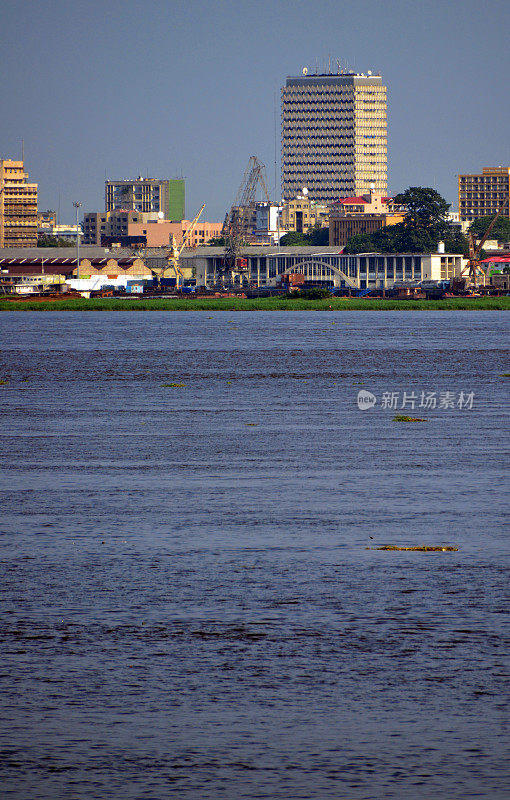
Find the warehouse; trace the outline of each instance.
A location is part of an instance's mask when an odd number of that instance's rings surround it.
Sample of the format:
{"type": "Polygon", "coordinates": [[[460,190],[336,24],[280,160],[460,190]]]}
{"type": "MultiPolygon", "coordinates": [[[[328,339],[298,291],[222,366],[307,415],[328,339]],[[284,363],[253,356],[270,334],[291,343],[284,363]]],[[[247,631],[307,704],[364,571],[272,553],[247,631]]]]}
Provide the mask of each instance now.
{"type": "MultiPolygon", "coordinates": [[[[465,263],[463,256],[458,254],[433,253],[427,254],[380,254],[374,253],[343,256],[339,248],[321,247],[293,247],[281,248],[247,247],[241,254],[248,262],[245,282],[252,286],[275,286],[287,273],[303,273],[307,282],[322,283],[331,287],[359,289],[372,288],[391,288],[394,283],[403,281],[442,280],[458,275],[465,263]]],[[[202,247],[181,255],[181,264],[192,269],[198,286],[210,288],[220,283],[224,252],[222,248],[202,247]]]]}

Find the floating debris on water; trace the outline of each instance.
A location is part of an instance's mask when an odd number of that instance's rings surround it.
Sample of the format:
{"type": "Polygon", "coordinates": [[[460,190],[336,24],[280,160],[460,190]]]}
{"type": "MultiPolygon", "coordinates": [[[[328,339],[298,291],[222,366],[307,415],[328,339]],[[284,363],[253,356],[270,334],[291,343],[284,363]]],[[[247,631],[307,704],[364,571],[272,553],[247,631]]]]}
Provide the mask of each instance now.
{"type": "Polygon", "coordinates": [[[510,377],[510,373],[503,373],[498,376],[500,377],[510,377]]]}
{"type": "Polygon", "coordinates": [[[457,552],[459,548],[451,546],[427,546],[423,545],[415,546],[405,546],[385,545],[375,547],[367,547],[366,549],[372,550],[393,551],[404,551],[427,552],[457,552]]]}
{"type": "Polygon", "coordinates": [[[181,383],[169,383],[167,384],[162,384],[161,387],[164,388],[185,388],[187,384],[181,383]]]}
{"type": "Polygon", "coordinates": [[[403,415],[397,414],[393,419],[393,421],[404,422],[411,422],[426,421],[426,419],[424,418],[417,418],[405,415],[403,415]]]}
{"type": "Polygon", "coordinates": [[[0,385],[8,385],[8,381],[3,379],[0,379],[0,385]]]}

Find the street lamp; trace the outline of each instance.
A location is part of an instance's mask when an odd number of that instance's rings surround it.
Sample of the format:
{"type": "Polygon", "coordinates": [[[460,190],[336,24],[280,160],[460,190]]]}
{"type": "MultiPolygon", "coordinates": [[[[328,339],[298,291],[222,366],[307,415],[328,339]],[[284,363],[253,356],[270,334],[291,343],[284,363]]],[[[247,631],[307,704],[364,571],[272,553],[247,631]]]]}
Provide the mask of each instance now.
{"type": "Polygon", "coordinates": [[[76,210],[76,228],[77,240],[76,238],[77,245],[76,249],[77,255],[77,279],[79,280],[80,276],[79,267],[79,245],[80,241],[79,228],[79,224],[78,220],[79,210],[82,204],[79,202],[74,202],[73,205],[76,210]]]}

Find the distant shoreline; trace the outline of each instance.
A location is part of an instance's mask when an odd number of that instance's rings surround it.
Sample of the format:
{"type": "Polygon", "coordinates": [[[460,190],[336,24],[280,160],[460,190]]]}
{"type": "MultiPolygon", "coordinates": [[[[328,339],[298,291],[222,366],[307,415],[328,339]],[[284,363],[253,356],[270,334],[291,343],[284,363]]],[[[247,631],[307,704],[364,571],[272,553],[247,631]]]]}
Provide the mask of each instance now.
{"type": "Polygon", "coordinates": [[[277,311],[310,310],[325,311],[378,310],[415,310],[419,311],[442,310],[510,310],[510,296],[499,297],[460,298],[449,298],[441,300],[408,300],[351,298],[343,299],[334,297],[321,300],[287,299],[274,297],[253,299],[221,298],[192,299],[188,298],[165,299],[157,298],[102,298],[90,299],[78,298],[47,300],[14,300],[0,299],[0,311],[191,311],[195,310],[208,311],[251,311],[260,310],[277,311]]]}

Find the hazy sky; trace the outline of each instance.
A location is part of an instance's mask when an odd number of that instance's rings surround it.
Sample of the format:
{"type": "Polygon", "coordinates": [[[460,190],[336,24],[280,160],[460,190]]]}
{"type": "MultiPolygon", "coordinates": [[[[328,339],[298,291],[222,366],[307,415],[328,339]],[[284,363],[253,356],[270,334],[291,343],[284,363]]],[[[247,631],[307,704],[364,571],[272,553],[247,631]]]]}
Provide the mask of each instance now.
{"type": "Polygon", "coordinates": [[[304,66],[323,71],[329,60],[362,72],[380,72],[388,88],[389,190],[396,193],[410,185],[434,186],[457,208],[457,174],[510,163],[510,127],[509,56],[510,4],[505,0],[308,0],[257,0],[155,0],[145,3],[128,0],[24,0],[0,0],[0,50],[2,54],[0,158],[19,157],[24,138],[26,168],[39,186],[39,209],[60,207],[61,221],[74,220],[73,199],[83,202],[83,211],[104,209],[104,177],[186,177],[186,214],[190,218],[205,201],[204,219],[221,220],[234,199],[250,156],[255,155],[266,164],[270,192],[277,200],[281,188],[275,189],[275,120],[278,126],[277,157],[280,166],[279,93],[287,75],[299,75],[304,66]]]}

